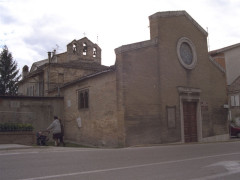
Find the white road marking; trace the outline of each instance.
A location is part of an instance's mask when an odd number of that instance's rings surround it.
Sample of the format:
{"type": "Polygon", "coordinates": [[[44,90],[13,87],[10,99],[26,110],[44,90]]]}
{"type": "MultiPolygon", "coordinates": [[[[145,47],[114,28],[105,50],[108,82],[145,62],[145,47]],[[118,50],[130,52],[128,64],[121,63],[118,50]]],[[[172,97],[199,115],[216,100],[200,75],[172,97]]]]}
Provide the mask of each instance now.
{"type": "Polygon", "coordinates": [[[191,179],[194,180],[205,180],[218,179],[222,177],[224,177],[235,174],[240,173],[240,170],[236,170],[228,172],[227,172],[214,175],[207,176],[199,178],[191,179]]]}
{"type": "MultiPolygon", "coordinates": [[[[191,158],[179,160],[175,160],[162,162],[153,163],[143,164],[137,165],[127,166],[112,168],[104,169],[94,170],[86,171],[71,173],[62,174],[54,175],[45,176],[29,178],[25,179],[20,179],[23,180],[35,180],[48,179],[61,177],[72,176],[88,174],[104,172],[120,170],[129,169],[145,167],[150,166],[162,165],[166,164],[177,163],[181,162],[197,160],[211,158],[226,156],[236,155],[240,155],[240,153],[231,153],[227,154],[221,154],[209,156],[206,156],[191,158]]],[[[195,179],[198,180],[203,180],[201,179],[195,179]]],[[[224,175],[226,174],[225,172],[224,175]]]]}
{"type": "Polygon", "coordinates": [[[207,176],[199,178],[193,179],[191,180],[207,180],[214,179],[227,176],[235,174],[240,173],[240,165],[238,161],[220,161],[222,162],[215,163],[211,165],[210,165],[206,167],[222,166],[224,167],[229,171],[227,172],[214,175],[207,176]]]}
{"type": "Polygon", "coordinates": [[[17,152],[15,153],[6,153],[0,154],[0,156],[4,156],[17,155],[30,154],[36,154],[40,152],[23,152],[19,153],[21,152],[17,152]]]}

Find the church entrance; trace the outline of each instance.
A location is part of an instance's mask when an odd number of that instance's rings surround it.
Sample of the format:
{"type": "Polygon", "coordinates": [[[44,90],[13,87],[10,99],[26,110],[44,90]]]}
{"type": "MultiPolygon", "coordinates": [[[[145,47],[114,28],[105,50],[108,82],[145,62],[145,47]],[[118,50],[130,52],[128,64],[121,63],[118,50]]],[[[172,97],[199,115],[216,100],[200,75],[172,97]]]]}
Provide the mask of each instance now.
{"type": "Polygon", "coordinates": [[[197,102],[188,102],[184,101],[183,104],[183,109],[184,127],[184,136],[185,142],[196,142],[198,141],[197,132],[197,102]]]}

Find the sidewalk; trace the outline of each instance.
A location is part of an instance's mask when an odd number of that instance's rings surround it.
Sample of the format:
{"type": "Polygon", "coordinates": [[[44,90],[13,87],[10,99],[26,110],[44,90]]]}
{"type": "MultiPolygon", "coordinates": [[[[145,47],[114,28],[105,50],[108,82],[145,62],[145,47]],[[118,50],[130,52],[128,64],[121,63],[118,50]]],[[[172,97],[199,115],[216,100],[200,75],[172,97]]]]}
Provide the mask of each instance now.
{"type": "Polygon", "coordinates": [[[0,144],[0,150],[16,149],[20,149],[31,148],[32,146],[23,145],[17,144],[0,144]]]}

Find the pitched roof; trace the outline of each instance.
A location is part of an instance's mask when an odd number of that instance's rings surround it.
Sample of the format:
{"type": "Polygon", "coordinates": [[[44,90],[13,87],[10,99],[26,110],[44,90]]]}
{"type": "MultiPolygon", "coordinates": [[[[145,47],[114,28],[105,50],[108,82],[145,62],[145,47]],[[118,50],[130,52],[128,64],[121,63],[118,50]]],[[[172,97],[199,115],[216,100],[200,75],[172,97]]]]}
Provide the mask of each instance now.
{"type": "MultiPolygon", "coordinates": [[[[60,67],[67,68],[78,69],[91,70],[95,72],[101,71],[105,70],[109,68],[108,66],[101,65],[97,63],[93,62],[86,62],[75,60],[77,61],[72,61],[65,63],[50,63],[53,67],[60,67]]],[[[43,72],[44,68],[45,67],[49,66],[49,63],[44,63],[44,64],[41,65],[37,67],[37,69],[31,72],[23,79],[18,82],[21,83],[25,81],[27,79],[43,72]]]]}
{"type": "Polygon", "coordinates": [[[149,20],[152,19],[162,17],[169,17],[184,16],[190,20],[193,24],[194,25],[206,36],[208,36],[208,33],[193,19],[187,12],[183,10],[184,11],[172,11],[158,12],[150,16],[149,15],[149,20]]]}
{"type": "Polygon", "coordinates": [[[109,67],[107,66],[105,66],[95,62],[90,62],[75,60],[76,61],[72,61],[64,63],[51,63],[51,65],[56,67],[71,68],[80,69],[91,70],[98,71],[103,70],[109,67]]]}
{"type": "Polygon", "coordinates": [[[44,59],[46,60],[41,60],[33,63],[31,67],[30,72],[32,72],[39,68],[41,66],[47,63],[48,63],[48,59],[44,59]]]}
{"type": "Polygon", "coordinates": [[[214,50],[209,52],[210,55],[213,55],[227,51],[235,48],[240,47],[240,43],[236,43],[238,44],[231,45],[220,49],[214,50]]]}
{"type": "MultiPolygon", "coordinates": [[[[83,76],[79,78],[66,83],[61,86],[60,89],[65,88],[69,86],[73,85],[82,81],[95,77],[106,73],[115,71],[116,68],[114,64],[113,66],[108,67],[105,69],[101,71],[99,71],[83,76]]],[[[57,90],[57,88],[55,88],[51,90],[52,92],[57,90]]]]}
{"type": "Polygon", "coordinates": [[[99,47],[97,48],[102,49],[97,45],[99,44],[94,43],[86,37],[84,37],[78,40],[75,39],[68,44],[67,43],[67,47],[68,45],[73,43],[74,42],[86,42],[84,41],[89,42],[90,42],[90,43],[95,45],[93,46],[99,47]]]}

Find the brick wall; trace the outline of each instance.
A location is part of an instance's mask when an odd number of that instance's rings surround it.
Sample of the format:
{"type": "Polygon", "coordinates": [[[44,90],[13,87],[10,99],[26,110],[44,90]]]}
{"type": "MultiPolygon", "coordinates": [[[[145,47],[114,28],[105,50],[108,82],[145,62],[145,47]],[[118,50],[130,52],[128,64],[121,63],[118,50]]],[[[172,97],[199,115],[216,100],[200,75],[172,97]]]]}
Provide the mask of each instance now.
{"type": "Polygon", "coordinates": [[[215,61],[218,62],[226,71],[226,66],[224,53],[219,53],[217,54],[212,56],[215,61]]]}

